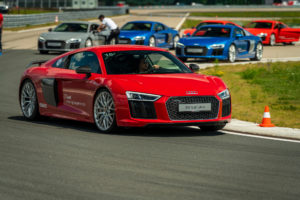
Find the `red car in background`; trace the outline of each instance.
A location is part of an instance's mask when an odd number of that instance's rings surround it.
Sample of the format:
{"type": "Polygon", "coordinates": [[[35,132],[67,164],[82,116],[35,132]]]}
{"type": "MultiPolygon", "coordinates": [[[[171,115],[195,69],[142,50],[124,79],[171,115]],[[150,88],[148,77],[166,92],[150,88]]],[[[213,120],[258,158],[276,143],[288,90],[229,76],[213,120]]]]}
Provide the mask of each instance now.
{"type": "Polygon", "coordinates": [[[248,31],[254,35],[261,37],[263,44],[267,44],[272,46],[276,44],[277,43],[289,44],[293,44],[295,42],[299,41],[300,33],[300,28],[291,28],[282,22],[270,20],[256,20],[246,25],[244,28],[248,31]]]}
{"type": "Polygon", "coordinates": [[[205,21],[201,21],[197,26],[192,28],[193,29],[185,29],[183,33],[183,37],[191,35],[198,29],[202,26],[207,25],[219,24],[220,25],[232,25],[240,27],[239,25],[234,23],[230,21],[218,20],[203,20],[205,21]]]}
{"type": "Polygon", "coordinates": [[[128,127],[140,127],[152,125],[177,125],[186,126],[197,125],[203,130],[220,130],[231,120],[231,97],[228,89],[224,82],[218,77],[198,74],[192,71],[200,68],[193,63],[188,67],[169,52],[159,48],[136,45],[115,45],[84,48],[66,53],[48,61],[38,61],[31,64],[39,65],[29,67],[22,76],[19,89],[19,98],[21,109],[25,118],[31,120],[41,115],[95,123],[101,132],[110,132],[119,126],[128,127]]]}

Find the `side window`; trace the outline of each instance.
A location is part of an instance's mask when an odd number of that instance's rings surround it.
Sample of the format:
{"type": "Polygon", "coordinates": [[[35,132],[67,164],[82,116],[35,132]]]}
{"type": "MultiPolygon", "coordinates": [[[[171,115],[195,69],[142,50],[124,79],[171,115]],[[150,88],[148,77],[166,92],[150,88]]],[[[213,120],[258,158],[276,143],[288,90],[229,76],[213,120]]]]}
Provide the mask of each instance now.
{"type": "Polygon", "coordinates": [[[52,67],[59,68],[65,68],[64,65],[65,67],[64,63],[65,64],[66,57],[63,57],[57,60],[57,61],[53,63],[52,67]]]}
{"type": "Polygon", "coordinates": [[[86,51],[82,52],[81,52],[71,55],[69,58],[69,62],[67,66],[68,69],[77,70],[75,69],[81,66],[90,66],[92,71],[92,73],[101,73],[100,67],[97,56],[92,52],[86,51]]]}
{"type": "Polygon", "coordinates": [[[155,32],[156,31],[160,31],[164,30],[164,28],[162,24],[155,24],[154,27],[155,32]]]}
{"type": "Polygon", "coordinates": [[[90,27],[90,31],[94,31],[97,30],[97,29],[99,25],[95,24],[92,24],[90,27]]]}
{"type": "Polygon", "coordinates": [[[234,31],[234,37],[236,37],[236,35],[240,35],[245,36],[245,34],[243,30],[241,29],[236,28],[234,31]]]}

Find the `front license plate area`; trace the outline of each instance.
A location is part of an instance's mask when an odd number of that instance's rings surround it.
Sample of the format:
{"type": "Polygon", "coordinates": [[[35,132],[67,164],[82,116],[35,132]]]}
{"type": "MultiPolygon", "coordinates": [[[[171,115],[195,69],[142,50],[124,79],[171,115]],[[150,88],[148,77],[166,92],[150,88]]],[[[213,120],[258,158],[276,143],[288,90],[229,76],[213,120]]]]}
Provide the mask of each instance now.
{"type": "Polygon", "coordinates": [[[187,48],[186,52],[187,51],[189,53],[203,53],[203,49],[201,48],[187,48]]]}
{"type": "Polygon", "coordinates": [[[179,112],[198,112],[207,111],[211,111],[211,103],[199,103],[197,104],[179,104],[179,112]]]}
{"type": "Polygon", "coordinates": [[[61,47],[61,43],[59,42],[48,42],[47,44],[48,46],[57,47],[61,47]]]}

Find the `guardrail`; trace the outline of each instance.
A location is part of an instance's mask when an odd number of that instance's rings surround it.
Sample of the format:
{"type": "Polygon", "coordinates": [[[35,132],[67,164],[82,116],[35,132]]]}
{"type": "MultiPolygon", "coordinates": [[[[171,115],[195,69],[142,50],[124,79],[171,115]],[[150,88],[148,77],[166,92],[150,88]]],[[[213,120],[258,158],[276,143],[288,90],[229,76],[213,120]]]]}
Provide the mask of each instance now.
{"type": "Polygon", "coordinates": [[[21,27],[29,25],[34,25],[50,23],[55,22],[58,20],[61,21],[66,21],[83,19],[92,18],[96,18],[101,14],[108,16],[127,14],[128,14],[129,10],[128,7],[103,7],[93,10],[66,10],[61,12],[53,13],[34,14],[22,15],[13,15],[5,14],[3,15],[4,19],[4,24],[2,25],[6,28],[19,27],[21,27]]]}

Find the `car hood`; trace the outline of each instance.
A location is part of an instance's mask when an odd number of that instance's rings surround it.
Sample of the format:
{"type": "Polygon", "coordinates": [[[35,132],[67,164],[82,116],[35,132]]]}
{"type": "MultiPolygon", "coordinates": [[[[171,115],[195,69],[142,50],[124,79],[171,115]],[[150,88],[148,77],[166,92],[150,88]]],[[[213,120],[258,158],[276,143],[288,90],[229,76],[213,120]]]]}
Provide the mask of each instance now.
{"type": "Polygon", "coordinates": [[[47,33],[42,33],[40,36],[45,38],[47,40],[67,40],[73,38],[85,38],[87,34],[88,33],[81,33],[65,32],[51,32],[47,33]]]}
{"type": "Polygon", "coordinates": [[[188,92],[193,92],[189,95],[215,95],[220,92],[227,88],[226,86],[220,78],[212,76],[207,76],[198,74],[190,73],[185,74],[156,74],[134,75],[110,75],[117,88],[121,88],[125,91],[132,91],[153,94],[161,95],[166,96],[186,96],[188,92]]]}
{"type": "Polygon", "coordinates": [[[122,38],[130,38],[138,36],[145,36],[148,35],[146,34],[150,32],[146,31],[121,31],[119,37],[122,38]]]}
{"type": "Polygon", "coordinates": [[[223,37],[187,37],[185,38],[181,38],[179,42],[185,45],[192,45],[190,46],[197,45],[204,45],[225,43],[231,38],[223,37]]]}

